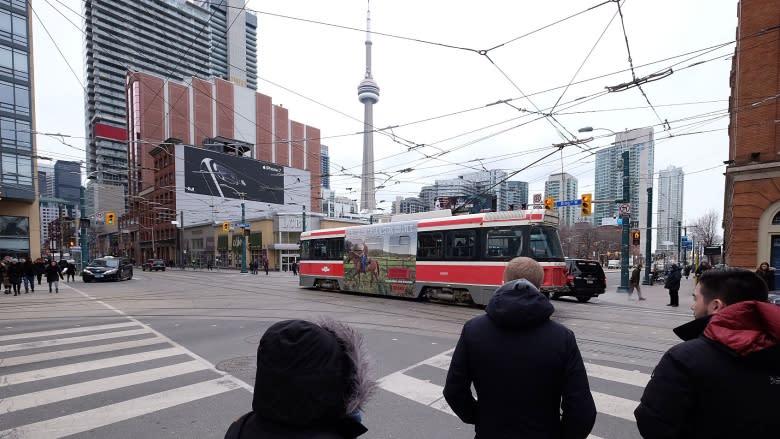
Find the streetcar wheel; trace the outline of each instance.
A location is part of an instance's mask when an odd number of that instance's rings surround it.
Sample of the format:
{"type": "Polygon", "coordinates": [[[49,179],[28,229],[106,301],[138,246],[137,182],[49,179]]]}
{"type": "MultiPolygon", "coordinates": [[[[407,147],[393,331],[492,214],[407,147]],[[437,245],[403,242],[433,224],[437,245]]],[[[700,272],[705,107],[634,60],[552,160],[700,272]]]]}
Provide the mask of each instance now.
{"type": "Polygon", "coordinates": [[[592,298],[589,296],[579,296],[578,298],[577,296],[577,301],[581,303],[585,303],[587,302],[592,298]]]}

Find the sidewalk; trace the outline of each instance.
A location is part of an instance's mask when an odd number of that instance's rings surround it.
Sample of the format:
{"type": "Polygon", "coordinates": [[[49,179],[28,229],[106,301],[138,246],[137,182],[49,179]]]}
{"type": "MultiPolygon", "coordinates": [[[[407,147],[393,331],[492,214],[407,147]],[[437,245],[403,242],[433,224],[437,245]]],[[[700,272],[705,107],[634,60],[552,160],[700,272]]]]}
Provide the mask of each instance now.
{"type": "Polygon", "coordinates": [[[688,280],[683,276],[681,280],[681,286],[679,292],[679,307],[675,308],[666,306],[669,302],[669,297],[668,290],[664,288],[662,282],[652,285],[640,285],[642,296],[647,300],[641,301],[638,300],[638,296],[635,291],[629,300],[627,293],[619,292],[615,292],[619,285],[619,281],[614,284],[608,284],[606,292],[591,301],[595,303],[600,302],[622,305],[628,305],[646,308],[676,310],[684,313],[689,312],[695,285],[694,277],[691,275],[688,280]]]}

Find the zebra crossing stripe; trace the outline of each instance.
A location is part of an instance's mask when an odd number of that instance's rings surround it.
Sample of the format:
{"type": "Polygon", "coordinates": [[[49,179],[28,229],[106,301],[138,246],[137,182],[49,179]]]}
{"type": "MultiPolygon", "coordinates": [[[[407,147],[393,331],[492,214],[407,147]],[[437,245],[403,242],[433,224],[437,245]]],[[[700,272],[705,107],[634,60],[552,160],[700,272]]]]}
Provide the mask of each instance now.
{"type": "Polygon", "coordinates": [[[52,336],[85,332],[104,330],[138,326],[135,322],[123,322],[122,323],[88,326],[82,326],[70,328],[65,328],[57,330],[51,330],[13,334],[0,336],[0,342],[5,341],[52,336]]]}
{"type": "Polygon", "coordinates": [[[145,334],[149,334],[149,331],[145,329],[129,330],[83,336],[27,342],[7,345],[0,345],[0,352],[5,352],[46,347],[57,346],[86,342],[102,340],[145,334]]]}
{"type": "Polygon", "coordinates": [[[102,345],[80,348],[58,351],[47,352],[23,356],[9,357],[0,359],[0,363],[5,367],[14,366],[56,359],[61,359],[99,353],[109,352],[117,350],[140,347],[169,342],[165,338],[157,337],[152,337],[144,339],[125,342],[102,345]]]}
{"type": "Polygon", "coordinates": [[[651,377],[650,375],[634,370],[628,370],[600,365],[591,363],[585,363],[588,376],[602,379],[636,386],[644,388],[648,383],[651,377]]]}
{"type": "Polygon", "coordinates": [[[62,437],[80,433],[194,401],[214,396],[237,389],[242,388],[230,378],[222,378],[198,383],[141,397],[73,414],[0,431],[0,437],[19,438],[62,437]]]}
{"type": "Polygon", "coordinates": [[[206,370],[205,366],[194,360],[188,362],[115,376],[58,387],[7,398],[0,400],[0,414],[39,406],[103,392],[127,387],[161,379],[199,371],[206,370]]]}
{"type": "Polygon", "coordinates": [[[639,402],[603,393],[591,391],[596,407],[598,412],[627,420],[635,423],[634,410],[638,405],[639,402]]]}
{"type": "Polygon", "coordinates": [[[103,359],[46,368],[12,374],[8,374],[0,377],[0,387],[19,384],[69,375],[84,372],[92,371],[169,357],[186,354],[185,352],[177,348],[166,348],[151,351],[103,359]]]}

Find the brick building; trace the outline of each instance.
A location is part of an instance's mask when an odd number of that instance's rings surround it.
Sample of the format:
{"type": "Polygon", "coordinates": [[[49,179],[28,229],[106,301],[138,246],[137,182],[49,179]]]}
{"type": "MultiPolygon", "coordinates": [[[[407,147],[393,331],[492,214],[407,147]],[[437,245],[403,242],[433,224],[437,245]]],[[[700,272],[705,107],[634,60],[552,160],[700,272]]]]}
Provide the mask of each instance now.
{"type": "Polygon", "coordinates": [[[762,261],[769,261],[772,266],[780,268],[780,141],[780,126],[777,121],[780,110],[780,44],[780,29],[777,24],[780,13],[780,0],[741,0],[738,5],[737,44],[732,62],[729,136],[729,159],[727,163],[724,208],[724,245],[725,261],[728,265],[753,269],[762,261]]]}

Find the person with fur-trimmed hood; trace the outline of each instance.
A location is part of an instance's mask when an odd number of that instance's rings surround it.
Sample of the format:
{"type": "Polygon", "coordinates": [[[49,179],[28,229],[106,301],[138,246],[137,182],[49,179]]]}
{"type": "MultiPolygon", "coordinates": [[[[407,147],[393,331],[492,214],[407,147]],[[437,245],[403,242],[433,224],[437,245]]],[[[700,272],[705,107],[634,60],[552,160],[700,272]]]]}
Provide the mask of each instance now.
{"type": "Polygon", "coordinates": [[[257,369],[251,411],[232,423],[224,439],[274,439],[278,438],[323,439],[354,439],[368,430],[360,421],[363,406],[374,391],[376,384],[369,376],[369,361],[360,334],[345,324],[331,320],[324,320],[318,323],[301,320],[287,320],[272,325],[261,338],[257,353],[257,369]]]}
{"type": "Polygon", "coordinates": [[[495,292],[486,309],[486,314],[478,316],[466,322],[453,354],[443,393],[451,409],[464,423],[475,424],[476,439],[507,438],[535,438],[586,439],[595,423],[596,411],[583,361],[573,332],[559,323],[549,320],[555,309],[550,301],[538,288],[542,284],[544,273],[540,264],[531,258],[520,257],[509,261],[504,273],[504,284],[495,292]],[[477,397],[472,394],[472,384],[477,397]]]}

